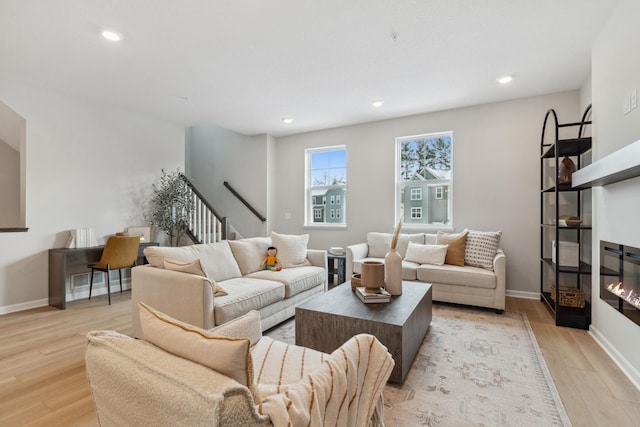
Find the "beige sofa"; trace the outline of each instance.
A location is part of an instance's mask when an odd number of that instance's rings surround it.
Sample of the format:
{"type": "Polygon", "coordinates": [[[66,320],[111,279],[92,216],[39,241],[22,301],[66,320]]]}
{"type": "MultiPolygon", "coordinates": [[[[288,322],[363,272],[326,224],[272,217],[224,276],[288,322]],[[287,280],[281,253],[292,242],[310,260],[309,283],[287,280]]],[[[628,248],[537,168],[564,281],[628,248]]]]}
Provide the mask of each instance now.
{"type": "Polygon", "coordinates": [[[210,331],[206,331],[181,322],[145,306],[139,305],[145,339],[136,339],[111,331],[89,332],[85,358],[87,374],[100,426],[276,426],[299,425],[314,426],[331,425],[349,427],[384,427],[382,391],[395,363],[386,348],[373,336],[361,334],[350,339],[331,355],[281,342],[261,334],[259,313],[253,311],[210,331]]]}
{"type": "MultiPolygon", "coordinates": [[[[465,255],[465,265],[436,264],[415,262],[406,258],[409,245],[423,245],[430,246],[438,244],[438,235],[429,233],[401,234],[398,239],[397,250],[403,259],[402,264],[403,280],[431,283],[433,291],[433,300],[437,301],[490,308],[501,314],[505,307],[506,283],[506,257],[504,251],[495,246],[495,253],[485,254],[486,261],[477,264],[485,267],[466,265],[468,253],[475,247],[485,248],[485,243],[481,240],[488,235],[492,235],[493,242],[497,247],[496,236],[499,243],[500,233],[481,232],[469,231],[465,255]]],[[[392,235],[388,233],[368,233],[366,242],[348,246],[346,250],[346,277],[350,278],[352,274],[361,272],[361,264],[366,261],[384,261],[384,256],[390,247],[392,235]]]]}
{"type": "MultiPolygon", "coordinates": [[[[149,264],[132,268],[132,304],[143,302],[177,319],[205,329],[220,325],[252,310],[258,310],[262,318],[262,329],[265,330],[293,316],[296,306],[316,294],[327,291],[327,262],[326,251],[307,249],[308,235],[295,236],[272,233],[271,237],[260,237],[181,247],[147,247],[144,252],[149,264]],[[280,271],[265,270],[261,264],[267,253],[267,248],[272,245],[278,247],[278,256],[285,267],[280,271]],[[190,273],[195,261],[202,269],[199,275],[190,273]]],[[[137,311],[133,310],[133,330],[135,338],[142,336],[137,311]]]]}

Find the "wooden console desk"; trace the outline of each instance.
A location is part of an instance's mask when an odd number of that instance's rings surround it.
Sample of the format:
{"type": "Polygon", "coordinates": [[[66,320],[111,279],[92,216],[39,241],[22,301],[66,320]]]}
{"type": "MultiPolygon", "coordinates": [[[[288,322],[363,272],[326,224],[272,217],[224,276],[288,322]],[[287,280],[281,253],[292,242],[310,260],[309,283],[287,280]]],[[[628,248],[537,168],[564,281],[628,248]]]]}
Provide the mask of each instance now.
{"type": "MultiPolygon", "coordinates": [[[[79,248],[55,248],[49,250],[49,305],[61,309],[66,309],[66,296],[67,284],[70,280],[71,273],[77,274],[84,271],[89,272],[90,270],[87,265],[99,261],[105,246],[95,246],[97,247],[79,248]]],[[[158,242],[149,242],[145,243],[140,243],[138,265],[145,263],[143,249],[149,246],[159,246],[158,242]]]]}

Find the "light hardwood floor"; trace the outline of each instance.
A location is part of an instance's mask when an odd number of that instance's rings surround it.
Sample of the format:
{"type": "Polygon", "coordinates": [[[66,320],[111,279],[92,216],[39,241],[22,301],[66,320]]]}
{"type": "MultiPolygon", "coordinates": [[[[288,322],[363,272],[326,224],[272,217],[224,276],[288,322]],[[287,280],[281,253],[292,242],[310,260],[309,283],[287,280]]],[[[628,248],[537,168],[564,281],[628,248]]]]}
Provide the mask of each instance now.
{"type": "MultiPolygon", "coordinates": [[[[85,374],[84,363],[85,335],[89,330],[110,329],[131,335],[130,292],[113,295],[113,304],[109,307],[105,296],[70,303],[68,309],[63,311],[48,307],[0,316],[0,426],[94,426],[98,424],[85,374]]],[[[640,412],[640,393],[585,331],[554,326],[551,317],[541,302],[507,297],[507,310],[526,312],[565,407],[574,426],[637,426],[640,412]]]]}

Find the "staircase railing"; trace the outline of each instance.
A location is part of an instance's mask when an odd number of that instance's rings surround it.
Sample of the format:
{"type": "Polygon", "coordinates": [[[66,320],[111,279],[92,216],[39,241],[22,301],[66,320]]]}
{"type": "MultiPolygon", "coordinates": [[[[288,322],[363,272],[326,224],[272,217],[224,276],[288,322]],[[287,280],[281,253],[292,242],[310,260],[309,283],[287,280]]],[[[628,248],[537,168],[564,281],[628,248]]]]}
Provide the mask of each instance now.
{"type": "Polygon", "coordinates": [[[193,204],[189,224],[189,229],[187,233],[192,240],[197,243],[213,243],[222,240],[228,239],[231,231],[229,218],[220,216],[209,203],[184,174],[180,174],[181,178],[186,184],[193,204]]]}

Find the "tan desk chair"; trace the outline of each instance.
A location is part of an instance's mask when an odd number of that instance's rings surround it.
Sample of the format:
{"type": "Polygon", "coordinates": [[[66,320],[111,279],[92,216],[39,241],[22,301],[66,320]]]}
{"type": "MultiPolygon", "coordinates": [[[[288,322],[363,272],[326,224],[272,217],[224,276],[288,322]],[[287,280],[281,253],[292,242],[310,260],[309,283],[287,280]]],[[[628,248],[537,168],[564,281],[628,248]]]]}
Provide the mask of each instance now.
{"type": "Polygon", "coordinates": [[[108,294],[109,305],[111,305],[110,284],[110,270],[118,270],[120,282],[120,288],[122,293],[122,273],[121,269],[135,267],[138,256],[140,237],[136,236],[110,236],[107,241],[99,262],[94,264],[89,264],[88,267],[91,268],[91,275],[89,297],[91,300],[91,295],[95,270],[101,271],[106,274],[106,282],[108,294]]]}

